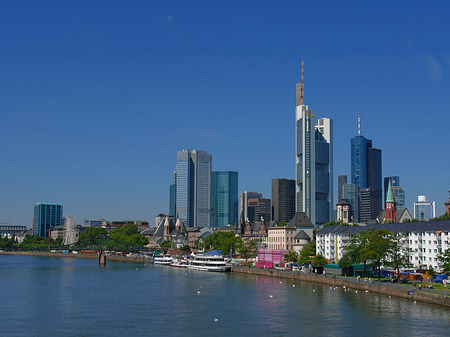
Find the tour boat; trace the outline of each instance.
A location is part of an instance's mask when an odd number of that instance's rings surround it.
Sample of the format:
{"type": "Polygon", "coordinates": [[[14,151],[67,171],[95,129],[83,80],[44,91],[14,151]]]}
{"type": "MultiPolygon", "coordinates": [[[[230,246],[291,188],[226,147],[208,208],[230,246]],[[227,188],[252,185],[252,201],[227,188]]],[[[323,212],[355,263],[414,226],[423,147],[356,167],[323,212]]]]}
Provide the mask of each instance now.
{"type": "Polygon", "coordinates": [[[230,266],[225,260],[223,256],[219,255],[196,255],[188,267],[188,268],[192,270],[196,270],[216,272],[224,272],[230,270],[230,266]]]}
{"type": "Polygon", "coordinates": [[[188,267],[188,263],[186,259],[173,259],[171,263],[170,262],[170,266],[175,267],[183,268],[187,268],[188,267]]]}
{"type": "Polygon", "coordinates": [[[161,265],[169,265],[172,263],[173,259],[171,256],[165,255],[161,255],[159,256],[154,256],[153,262],[156,266],[156,264],[161,265]]]}

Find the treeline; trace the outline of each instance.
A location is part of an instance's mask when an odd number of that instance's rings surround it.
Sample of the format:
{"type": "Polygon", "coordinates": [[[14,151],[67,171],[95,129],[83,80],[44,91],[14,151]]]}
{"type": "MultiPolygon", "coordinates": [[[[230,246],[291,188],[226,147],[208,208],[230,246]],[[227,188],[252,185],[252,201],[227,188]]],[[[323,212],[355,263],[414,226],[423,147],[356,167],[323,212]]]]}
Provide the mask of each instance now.
{"type": "MultiPolygon", "coordinates": [[[[145,236],[138,233],[138,226],[134,224],[130,224],[123,227],[115,228],[110,234],[106,228],[87,227],[80,237],[78,242],[70,247],[72,249],[95,248],[99,248],[111,250],[138,250],[148,243],[148,240],[145,236]]],[[[0,238],[0,248],[5,249],[27,250],[32,249],[46,250],[55,249],[65,249],[69,246],[62,246],[63,238],[54,239],[47,237],[42,237],[30,235],[26,235],[22,244],[18,244],[16,238],[8,238],[4,237],[0,238]]]]}

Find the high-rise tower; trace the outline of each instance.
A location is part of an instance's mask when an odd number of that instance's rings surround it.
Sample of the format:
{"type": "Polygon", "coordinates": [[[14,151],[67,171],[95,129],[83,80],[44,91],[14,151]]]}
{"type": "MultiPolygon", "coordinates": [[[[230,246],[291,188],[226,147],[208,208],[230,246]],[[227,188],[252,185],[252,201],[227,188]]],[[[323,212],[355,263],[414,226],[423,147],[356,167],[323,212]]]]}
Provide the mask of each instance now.
{"type": "Polygon", "coordinates": [[[305,212],[313,224],[318,225],[328,222],[331,218],[333,204],[332,200],[333,196],[333,151],[332,147],[333,141],[332,124],[332,120],[328,118],[319,119],[317,125],[315,125],[315,116],[314,111],[309,110],[308,106],[304,104],[304,65],[302,59],[302,76],[301,83],[296,83],[296,107],[295,111],[296,119],[296,212],[305,212]]]}
{"type": "Polygon", "coordinates": [[[382,209],[382,163],[381,150],[372,147],[372,140],[367,139],[361,135],[360,128],[360,117],[358,114],[358,135],[351,139],[351,183],[357,185],[359,190],[360,209],[359,213],[360,217],[359,221],[363,222],[367,222],[371,220],[375,220],[382,209]]]}
{"type": "Polygon", "coordinates": [[[213,171],[211,181],[211,227],[225,227],[228,225],[236,226],[238,219],[238,172],[232,171],[213,171]]]}
{"type": "Polygon", "coordinates": [[[210,226],[210,204],[211,198],[210,194],[211,180],[211,170],[212,162],[211,155],[204,151],[200,150],[185,150],[177,152],[176,181],[176,218],[178,218],[188,227],[206,227],[210,226]]]}

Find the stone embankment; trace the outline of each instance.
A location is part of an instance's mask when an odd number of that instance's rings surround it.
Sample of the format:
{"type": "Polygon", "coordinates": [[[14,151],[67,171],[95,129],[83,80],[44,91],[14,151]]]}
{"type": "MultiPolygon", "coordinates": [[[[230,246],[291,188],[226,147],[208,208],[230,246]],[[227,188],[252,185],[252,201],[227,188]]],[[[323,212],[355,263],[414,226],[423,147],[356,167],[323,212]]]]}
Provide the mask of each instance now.
{"type": "Polygon", "coordinates": [[[343,287],[344,286],[348,288],[362,290],[385,295],[389,295],[404,298],[430,303],[447,306],[450,307],[450,296],[448,296],[430,291],[417,289],[412,287],[393,284],[386,284],[375,282],[366,282],[362,280],[359,282],[353,279],[327,276],[311,274],[306,274],[274,269],[268,269],[241,267],[231,267],[232,272],[274,277],[289,279],[326,284],[326,285],[343,287]]]}
{"type": "MultiPolygon", "coordinates": [[[[22,252],[6,251],[4,252],[0,252],[0,254],[7,255],[28,255],[41,256],[54,257],[73,258],[77,258],[94,259],[99,260],[99,256],[96,254],[82,254],[62,253],[40,252],[22,252]]],[[[149,258],[129,256],[122,256],[110,255],[105,259],[108,261],[120,262],[135,263],[145,264],[146,263],[151,263],[151,259],[149,258]]]]}

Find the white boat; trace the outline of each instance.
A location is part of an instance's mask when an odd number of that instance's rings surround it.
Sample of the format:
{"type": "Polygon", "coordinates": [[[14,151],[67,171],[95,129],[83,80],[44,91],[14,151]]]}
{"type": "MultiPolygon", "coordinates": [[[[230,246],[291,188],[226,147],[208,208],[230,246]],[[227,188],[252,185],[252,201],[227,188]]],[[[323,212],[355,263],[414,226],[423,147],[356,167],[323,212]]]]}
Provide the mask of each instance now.
{"type": "Polygon", "coordinates": [[[205,271],[220,272],[230,271],[230,266],[225,260],[223,256],[219,255],[196,255],[188,267],[188,269],[205,271]]]}
{"type": "Polygon", "coordinates": [[[175,267],[183,268],[187,268],[188,266],[188,261],[185,259],[173,259],[171,264],[170,262],[170,266],[175,267]]]}
{"type": "Polygon", "coordinates": [[[173,259],[171,256],[165,255],[161,255],[159,256],[154,256],[153,262],[156,266],[156,264],[161,265],[169,265],[172,263],[173,259]]]}

